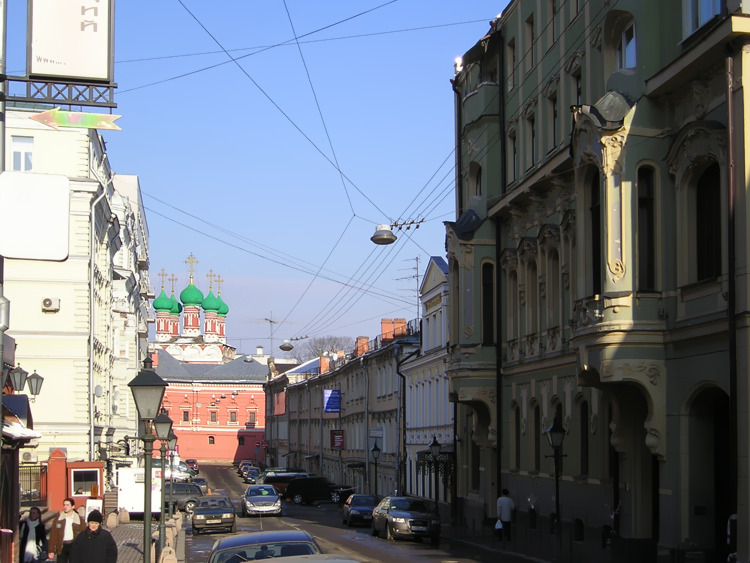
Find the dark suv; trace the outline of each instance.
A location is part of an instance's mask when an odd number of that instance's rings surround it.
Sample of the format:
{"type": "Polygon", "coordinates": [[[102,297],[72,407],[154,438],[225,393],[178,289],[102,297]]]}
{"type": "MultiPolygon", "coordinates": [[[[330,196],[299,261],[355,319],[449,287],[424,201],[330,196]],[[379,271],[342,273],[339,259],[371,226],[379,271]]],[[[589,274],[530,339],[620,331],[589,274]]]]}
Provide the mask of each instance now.
{"type": "Polygon", "coordinates": [[[283,496],[287,499],[290,499],[297,504],[308,503],[316,501],[330,501],[339,503],[341,498],[346,498],[355,491],[350,487],[343,487],[335,484],[325,477],[298,477],[290,481],[283,496]]]}
{"type": "Polygon", "coordinates": [[[175,483],[166,482],[164,491],[165,495],[165,508],[169,508],[170,496],[171,492],[171,500],[174,510],[184,510],[185,512],[192,513],[195,506],[200,498],[204,496],[199,486],[191,483],[175,483]]]}

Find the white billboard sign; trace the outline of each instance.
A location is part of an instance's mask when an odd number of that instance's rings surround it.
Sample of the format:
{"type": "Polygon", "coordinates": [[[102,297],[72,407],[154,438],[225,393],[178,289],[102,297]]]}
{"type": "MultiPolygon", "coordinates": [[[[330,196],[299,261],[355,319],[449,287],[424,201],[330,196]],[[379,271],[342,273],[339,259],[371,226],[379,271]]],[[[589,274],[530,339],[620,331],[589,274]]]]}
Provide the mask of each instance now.
{"type": "Polygon", "coordinates": [[[75,79],[104,80],[111,81],[111,66],[112,0],[29,0],[29,27],[30,47],[28,51],[28,68],[30,76],[42,76],[75,79]]]}
{"type": "Polygon", "coordinates": [[[64,176],[5,171],[0,176],[0,207],[3,211],[3,219],[0,223],[0,255],[9,258],[62,261],[68,257],[69,244],[70,191],[68,178],[64,176]]]}

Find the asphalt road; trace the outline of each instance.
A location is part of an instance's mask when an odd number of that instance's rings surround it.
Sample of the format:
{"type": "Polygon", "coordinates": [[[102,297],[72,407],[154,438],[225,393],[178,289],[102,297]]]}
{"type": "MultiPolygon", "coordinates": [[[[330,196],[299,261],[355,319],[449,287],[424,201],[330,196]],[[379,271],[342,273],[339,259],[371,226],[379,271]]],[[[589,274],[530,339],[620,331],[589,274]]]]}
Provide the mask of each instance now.
{"type": "MultiPolygon", "coordinates": [[[[282,517],[242,517],[239,500],[246,487],[233,466],[201,464],[200,476],[205,477],[211,489],[223,489],[225,494],[234,500],[237,517],[237,534],[263,530],[292,529],[302,529],[314,536],[324,552],[346,555],[365,563],[380,563],[384,561],[391,563],[412,563],[416,560],[430,562],[484,563],[497,560],[499,554],[442,539],[439,547],[431,546],[429,542],[393,541],[372,537],[369,526],[348,528],[342,522],[338,506],[330,502],[320,503],[314,506],[299,506],[292,503],[285,503],[282,517]]],[[[205,534],[195,537],[191,534],[189,522],[186,522],[187,536],[186,541],[187,563],[205,563],[214,541],[228,535],[221,533],[205,534]]]]}

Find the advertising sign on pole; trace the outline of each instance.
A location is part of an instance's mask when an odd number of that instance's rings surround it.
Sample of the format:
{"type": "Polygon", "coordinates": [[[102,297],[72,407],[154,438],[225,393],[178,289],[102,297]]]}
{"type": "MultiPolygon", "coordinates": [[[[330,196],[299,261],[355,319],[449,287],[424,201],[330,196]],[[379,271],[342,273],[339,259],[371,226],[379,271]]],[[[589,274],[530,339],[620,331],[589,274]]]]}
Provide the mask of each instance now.
{"type": "Polygon", "coordinates": [[[333,449],[344,450],[344,430],[330,430],[330,448],[333,449]]]}
{"type": "Polygon", "coordinates": [[[324,390],[324,413],[341,413],[341,391],[337,389],[331,390],[324,390]]]}

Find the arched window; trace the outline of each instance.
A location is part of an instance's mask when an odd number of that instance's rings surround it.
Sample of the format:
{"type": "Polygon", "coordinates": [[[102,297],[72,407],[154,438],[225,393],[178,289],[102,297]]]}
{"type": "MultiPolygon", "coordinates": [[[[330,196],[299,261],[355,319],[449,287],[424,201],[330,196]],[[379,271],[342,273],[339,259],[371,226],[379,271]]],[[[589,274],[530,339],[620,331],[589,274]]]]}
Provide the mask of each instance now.
{"type": "Polygon", "coordinates": [[[211,445],[215,444],[215,440],[214,436],[208,436],[208,444],[211,445]]]}
{"type": "Polygon", "coordinates": [[[601,293],[602,289],[602,258],[601,254],[602,250],[601,239],[602,235],[601,230],[601,205],[599,173],[597,169],[592,175],[589,185],[590,223],[589,242],[591,286],[591,290],[592,294],[597,295],[601,293]]]}
{"type": "Polygon", "coordinates": [[[638,203],[637,247],[638,253],[637,258],[638,268],[637,277],[639,291],[652,291],[656,289],[656,253],[655,230],[655,202],[654,169],[649,166],[643,166],[638,169],[637,179],[638,203]]]}
{"type": "Polygon", "coordinates": [[[697,182],[695,194],[695,211],[696,215],[694,224],[696,228],[696,256],[697,282],[717,278],[721,273],[721,214],[720,173],[718,164],[712,163],[703,173],[697,182]]]}
{"type": "Polygon", "coordinates": [[[588,422],[589,418],[587,401],[581,401],[579,408],[579,430],[580,458],[580,475],[588,475],[589,471],[589,442],[588,438],[589,434],[589,427],[588,422]]]}
{"type": "Polygon", "coordinates": [[[551,328],[560,326],[560,307],[561,301],[560,297],[561,289],[560,285],[561,283],[559,255],[556,249],[551,249],[548,255],[547,262],[546,296],[547,310],[547,326],[551,328]]]}
{"type": "Polygon", "coordinates": [[[540,471],[541,465],[541,439],[542,435],[541,422],[540,408],[537,403],[533,408],[534,425],[532,433],[534,458],[533,461],[533,467],[534,471],[540,471]]]}
{"type": "Polygon", "coordinates": [[[490,263],[483,263],[482,269],[482,344],[490,346],[495,345],[495,284],[494,265],[490,263]]]}
{"type": "Polygon", "coordinates": [[[536,261],[532,261],[529,265],[527,270],[528,274],[526,307],[527,311],[526,320],[527,318],[527,334],[534,334],[538,332],[538,318],[539,314],[538,307],[538,273],[536,261]]]}
{"type": "Polygon", "coordinates": [[[521,464],[521,430],[520,409],[517,404],[513,408],[513,417],[514,427],[513,431],[514,435],[514,439],[513,443],[514,449],[513,456],[515,468],[520,470],[521,464]]]}

